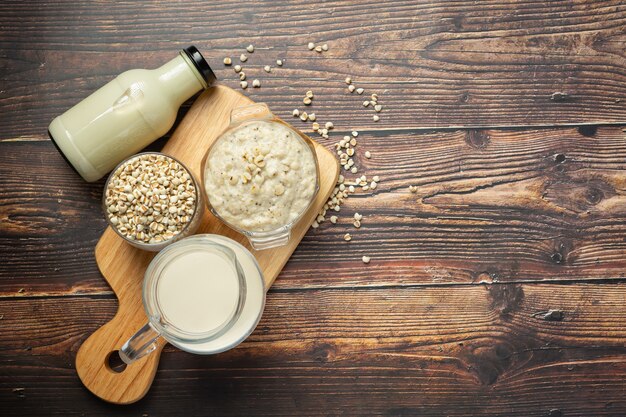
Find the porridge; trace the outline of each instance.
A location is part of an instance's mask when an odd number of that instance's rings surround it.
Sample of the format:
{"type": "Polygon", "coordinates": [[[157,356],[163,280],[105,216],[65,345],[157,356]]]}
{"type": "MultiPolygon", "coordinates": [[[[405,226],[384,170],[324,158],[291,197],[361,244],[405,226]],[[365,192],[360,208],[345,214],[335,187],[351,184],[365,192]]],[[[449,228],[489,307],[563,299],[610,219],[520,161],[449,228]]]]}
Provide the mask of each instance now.
{"type": "Polygon", "coordinates": [[[243,125],[225,134],[214,144],[206,162],[204,176],[207,195],[213,209],[227,222],[240,229],[255,232],[265,232],[275,230],[290,223],[301,215],[308,207],[316,191],[317,185],[317,169],[314,155],[312,150],[297,133],[280,123],[264,121],[254,121],[243,125]]]}

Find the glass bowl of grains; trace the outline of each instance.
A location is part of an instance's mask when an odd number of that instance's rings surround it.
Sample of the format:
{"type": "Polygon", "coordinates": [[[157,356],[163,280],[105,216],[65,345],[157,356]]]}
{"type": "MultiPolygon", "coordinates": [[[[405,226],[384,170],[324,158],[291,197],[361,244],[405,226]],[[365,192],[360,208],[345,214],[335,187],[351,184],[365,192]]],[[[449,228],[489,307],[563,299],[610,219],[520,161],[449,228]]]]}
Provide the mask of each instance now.
{"type": "Polygon", "coordinates": [[[157,152],[145,152],[130,157],[122,162],[112,171],[105,185],[103,197],[103,209],[108,223],[115,232],[132,246],[144,250],[156,252],[168,245],[194,233],[200,225],[205,206],[201,187],[191,171],[176,158],[157,152]]]}

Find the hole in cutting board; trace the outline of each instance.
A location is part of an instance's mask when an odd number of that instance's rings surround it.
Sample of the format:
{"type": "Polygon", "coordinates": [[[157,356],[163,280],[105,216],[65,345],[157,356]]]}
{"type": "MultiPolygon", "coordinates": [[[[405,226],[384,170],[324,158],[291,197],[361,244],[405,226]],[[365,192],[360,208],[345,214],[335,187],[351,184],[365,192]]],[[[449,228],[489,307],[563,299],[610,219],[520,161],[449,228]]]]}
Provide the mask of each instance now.
{"type": "Polygon", "coordinates": [[[126,369],[127,365],[121,358],[117,349],[109,354],[106,360],[106,364],[108,368],[112,371],[116,373],[121,373],[126,369]]]}

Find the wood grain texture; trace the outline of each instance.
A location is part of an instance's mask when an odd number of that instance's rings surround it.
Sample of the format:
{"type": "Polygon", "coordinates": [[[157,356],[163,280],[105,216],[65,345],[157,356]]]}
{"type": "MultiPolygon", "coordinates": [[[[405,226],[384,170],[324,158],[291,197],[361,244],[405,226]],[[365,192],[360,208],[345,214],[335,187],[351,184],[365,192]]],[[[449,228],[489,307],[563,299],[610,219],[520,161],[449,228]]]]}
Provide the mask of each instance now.
{"type": "Polygon", "coordinates": [[[12,333],[0,332],[0,367],[0,402],[5,416],[46,414],[51,415],[185,415],[321,415],[520,416],[547,416],[550,410],[560,410],[563,416],[621,416],[626,414],[626,360],[626,314],[623,308],[626,288],[624,284],[557,285],[511,284],[417,288],[269,291],[264,317],[250,339],[228,353],[204,357],[187,354],[167,346],[153,388],[141,402],[120,409],[97,400],[79,385],[71,360],[85,335],[112,317],[117,307],[114,299],[89,296],[4,300],[0,326],[14,329],[12,333]],[[564,313],[561,321],[544,321],[535,313],[556,308],[564,313]],[[25,388],[14,394],[12,388],[25,388]]]}
{"type": "MultiPolygon", "coordinates": [[[[356,163],[369,178],[379,174],[381,181],[376,190],[356,193],[343,205],[337,226],[326,222],[308,233],[284,269],[277,286],[283,288],[445,284],[456,283],[614,279],[624,277],[626,254],[626,223],[626,135],[620,128],[602,127],[597,129],[477,130],[445,132],[360,132],[356,163]],[[360,230],[354,229],[349,218],[357,211],[365,216],[360,230]],[[373,258],[365,269],[360,259],[364,253],[373,258]],[[341,238],[348,231],[354,238],[349,244],[341,238]],[[416,195],[407,191],[410,184],[419,186],[416,195]],[[364,150],[371,150],[372,159],[362,158],[364,150]]],[[[102,184],[86,185],[68,169],[49,142],[2,142],[0,150],[0,242],[10,263],[0,263],[0,294],[13,295],[22,287],[25,295],[71,293],[101,293],[110,291],[98,272],[91,251],[104,226],[99,204],[102,184]],[[24,176],[22,166],[32,175],[24,176]]],[[[341,137],[344,133],[338,130],[332,137],[341,137]]]]}
{"type": "MultiPolygon", "coordinates": [[[[371,1],[176,2],[138,1],[5,1],[0,2],[0,410],[1,416],[324,415],[577,417],[626,415],[625,225],[626,27],[626,7],[621,0],[371,1]],[[264,319],[250,339],[230,353],[200,358],[165,346],[156,383],[146,398],[125,408],[105,403],[84,389],[73,367],[77,349],[90,333],[112,318],[118,306],[94,259],[93,249],[106,225],[99,208],[103,182],[87,185],[66,166],[44,133],[52,119],[127,68],[154,68],[171,59],[179,49],[193,43],[204,52],[224,86],[238,87],[236,74],[221,64],[223,56],[238,57],[250,42],[257,48],[244,67],[249,79],[260,78],[263,87],[244,92],[305,131],[310,125],[289,117],[309,88],[316,92],[312,109],[321,121],[334,121],[336,138],[355,128],[360,131],[357,161],[360,173],[383,178],[376,190],[350,197],[341,210],[338,226],[326,223],[307,234],[270,291],[264,319]],[[384,107],[377,124],[361,102],[375,91],[384,107]],[[328,43],[330,50],[322,55],[306,50],[307,42],[328,43]],[[345,76],[367,90],[363,96],[346,92],[345,76]],[[366,215],[357,232],[347,221],[356,210],[366,215]],[[549,308],[564,312],[560,322],[541,319],[549,308]],[[261,67],[280,58],[286,63],[268,74],[261,67]],[[348,230],[355,236],[349,244],[340,238],[348,230]],[[367,267],[360,260],[365,253],[373,258],[367,267]],[[369,161],[361,157],[366,148],[374,155],[369,161]],[[408,185],[418,185],[417,194],[409,194],[408,185]]],[[[160,150],[169,134],[149,149],[160,150]]],[[[179,112],[179,120],[188,112],[191,100],[179,112]]]]}
{"type": "Polygon", "coordinates": [[[132,1],[117,3],[83,1],[42,2],[26,11],[22,3],[14,0],[0,3],[1,44],[0,135],[2,139],[45,135],[47,124],[59,114],[126,69],[139,67],[154,68],[171,59],[179,49],[193,42],[207,55],[221,80],[233,88],[239,84],[235,73],[221,64],[223,56],[238,57],[249,42],[257,47],[244,67],[248,75],[262,80],[263,87],[246,91],[256,101],[268,102],[278,116],[285,117],[300,103],[304,92],[312,88],[316,92],[315,113],[345,129],[354,128],[476,127],[590,123],[624,123],[626,119],[626,32],[626,7],[621,0],[583,1],[500,0],[495,2],[447,1],[369,1],[359,2],[331,1],[320,5],[305,1],[243,2],[180,2],[132,1]],[[348,94],[343,79],[349,75],[369,93],[378,92],[385,106],[380,123],[372,122],[371,112],[361,111],[362,96],[348,94]],[[306,49],[308,41],[327,42],[331,50],[321,55],[306,49]],[[274,64],[277,58],[285,59],[285,65],[266,75],[262,65],[274,64]],[[554,92],[565,93],[562,100],[553,100],[554,92]]]}

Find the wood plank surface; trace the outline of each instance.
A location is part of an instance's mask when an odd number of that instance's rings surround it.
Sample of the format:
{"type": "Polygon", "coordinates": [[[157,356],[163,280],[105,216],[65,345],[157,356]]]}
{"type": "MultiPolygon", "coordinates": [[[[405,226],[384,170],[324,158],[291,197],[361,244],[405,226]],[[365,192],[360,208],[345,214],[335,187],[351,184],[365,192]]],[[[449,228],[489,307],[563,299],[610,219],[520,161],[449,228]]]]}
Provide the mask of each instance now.
{"type": "MultiPolygon", "coordinates": [[[[336,225],[325,222],[317,230],[310,230],[275,284],[280,288],[445,284],[454,283],[576,280],[625,278],[626,258],[626,134],[618,127],[601,127],[597,129],[477,130],[442,132],[361,132],[357,149],[357,164],[368,177],[381,176],[377,190],[356,193],[345,202],[336,225]],[[365,216],[359,231],[350,224],[354,211],[365,216]],[[360,256],[370,255],[373,261],[365,268],[360,256]],[[348,231],[354,236],[349,244],[341,238],[348,231]],[[408,191],[409,184],[419,187],[415,195],[408,191]],[[362,157],[364,150],[372,151],[372,159],[362,157]]],[[[0,142],[0,247],[4,248],[7,262],[0,263],[0,294],[13,295],[23,288],[23,295],[70,293],[100,293],[109,291],[96,268],[92,249],[105,226],[100,207],[102,183],[85,184],[64,163],[49,142],[0,142]]],[[[333,137],[343,136],[338,130],[333,137]]]]}
{"type": "MultiPolygon", "coordinates": [[[[227,2],[87,1],[29,2],[7,0],[0,2],[0,415],[10,416],[322,415],[580,417],[626,415],[626,97],[626,4],[621,0],[368,1],[261,1],[227,2]],[[321,122],[335,123],[326,147],[354,128],[360,132],[356,160],[360,175],[382,177],[377,189],[352,195],[341,208],[337,225],[327,223],[309,231],[269,293],[266,313],[255,333],[237,349],[217,356],[193,356],[166,346],[152,391],[140,402],[123,408],[100,401],[83,387],[74,368],[75,352],[88,335],[113,317],[118,303],[96,267],[93,250],[105,226],[100,207],[103,182],[87,185],[67,167],[46,136],[50,120],[128,68],[154,68],[173,58],[182,47],[195,43],[210,61],[221,83],[236,89],[239,81],[233,70],[222,65],[223,56],[237,58],[251,42],[256,50],[243,65],[249,80],[259,78],[263,86],[243,92],[306,132],[311,126],[289,117],[308,89],[316,94],[311,108],[321,122]],[[375,91],[384,107],[378,123],[361,103],[375,91]],[[345,76],[366,90],[363,95],[347,93],[345,76]],[[362,229],[356,230],[348,221],[356,211],[364,215],[362,229]],[[307,49],[307,42],[330,45],[322,55],[307,49]],[[362,264],[361,256],[371,255],[371,264],[362,264]],[[348,243],[341,238],[348,231],[354,238],[348,243]]],[[[188,112],[192,99],[180,109],[178,121],[188,112]]],[[[169,133],[149,149],[161,149],[169,133]]]]}
{"type": "Polygon", "coordinates": [[[72,359],[87,334],[111,318],[117,308],[113,298],[83,296],[3,300],[0,325],[13,331],[0,333],[0,402],[5,416],[45,414],[70,416],[141,415],[269,415],[273,416],[359,414],[366,415],[475,416],[546,416],[555,409],[563,416],[617,416],[626,415],[626,339],[625,284],[560,285],[510,284],[415,288],[269,291],[265,315],[252,337],[237,348],[224,354],[204,357],[187,354],[167,346],[152,390],[141,402],[121,408],[99,401],[81,386],[76,376],[72,359]],[[549,321],[536,314],[552,309],[562,312],[561,321],[549,321]]]}
{"type": "Polygon", "coordinates": [[[0,77],[0,139],[43,135],[50,120],[120,73],[135,67],[155,68],[173,57],[179,49],[193,42],[207,55],[222,82],[234,88],[239,84],[235,73],[221,64],[223,56],[238,57],[251,42],[257,49],[243,66],[249,76],[262,79],[262,88],[246,91],[254,100],[267,102],[279,116],[286,117],[300,103],[305,90],[314,89],[316,113],[344,128],[382,128],[371,120],[371,112],[356,112],[363,97],[347,93],[343,79],[350,75],[367,93],[378,92],[385,107],[382,118],[397,128],[510,126],[587,123],[624,123],[626,119],[626,6],[621,0],[583,1],[504,0],[489,2],[457,1],[332,1],[319,4],[306,1],[180,2],[133,1],[112,3],[86,1],[39,2],[32,8],[17,0],[0,2],[0,77]],[[309,41],[329,44],[329,51],[320,55],[305,48],[309,41]],[[261,68],[279,58],[286,60],[284,66],[267,75],[261,68]]]}

